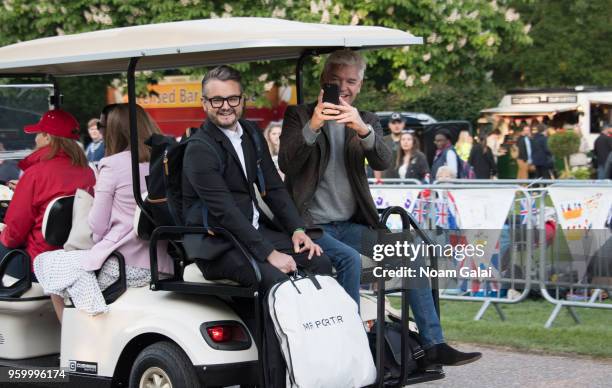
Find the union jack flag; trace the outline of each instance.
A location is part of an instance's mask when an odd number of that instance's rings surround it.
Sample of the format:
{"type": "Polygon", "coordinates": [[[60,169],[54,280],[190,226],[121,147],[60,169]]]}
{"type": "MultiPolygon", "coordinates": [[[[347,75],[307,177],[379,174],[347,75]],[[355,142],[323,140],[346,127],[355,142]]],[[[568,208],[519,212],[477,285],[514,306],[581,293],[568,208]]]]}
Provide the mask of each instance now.
{"type": "Polygon", "coordinates": [[[417,222],[422,225],[423,224],[424,224],[427,218],[428,210],[427,201],[420,199],[416,199],[415,201],[415,205],[412,213],[416,218],[417,222]]]}
{"type": "MultiPolygon", "coordinates": [[[[529,215],[528,204],[527,198],[524,198],[520,199],[520,208],[519,212],[521,223],[521,224],[525,224],[527,223],[528,215],[529,215]]],[[[532,198],[532,210],[531,208],[532,216],[532,222],[533,224],[537,224],[537,217],[539,212],[538,211],[535,198],[532,198]]]]}
{"type": "Polygon", "coordinates": [[[443,228],[447,228],[449,219],[448,218],[449,214],[448,210],[448,206],[446,203],[442,202],[438,202],[435,204],[436,212],[436,218],[435,222],[436,226],[439,226],[443,228]]]}

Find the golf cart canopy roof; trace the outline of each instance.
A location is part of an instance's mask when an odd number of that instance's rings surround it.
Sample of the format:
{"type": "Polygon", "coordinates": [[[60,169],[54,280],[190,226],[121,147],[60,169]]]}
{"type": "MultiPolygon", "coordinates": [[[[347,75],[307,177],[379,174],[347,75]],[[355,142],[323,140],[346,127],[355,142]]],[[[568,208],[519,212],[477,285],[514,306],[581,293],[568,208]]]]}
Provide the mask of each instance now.
{"type": "Polygon", "coordinates": [[[363,49],[370,49],[422,44],[422,38],[400,30],[371,26],[347,26],[307,23],[271,18],[255,18],[243,17],[184,21],[116,28],[70,35],[57,36],[22,42],[0,48],[0,73],[23,74],[45,74],[59,76],[118,73],[126,71],[130,58],[139,57],[138,70],[166,69],[188,66],[208,66],[249,61],[298,58],[305,50],[344,47],[363,49]]]}

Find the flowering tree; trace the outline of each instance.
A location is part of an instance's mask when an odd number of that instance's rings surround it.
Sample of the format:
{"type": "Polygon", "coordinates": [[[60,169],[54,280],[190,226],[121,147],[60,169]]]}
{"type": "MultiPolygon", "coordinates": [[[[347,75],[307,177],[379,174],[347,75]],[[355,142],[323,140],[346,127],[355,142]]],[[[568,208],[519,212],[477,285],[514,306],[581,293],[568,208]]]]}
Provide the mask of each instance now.
{"type": "MultiPolygon", "coordinates": [[[[385,49],[367,54],[368,64],[367,78],[375,88],[400,97],[427,95],[431,83],[454,84],[475,80],[479,82],[491,78],[491,64],[498,53],[530,44],[529,26],[523,24],[518,13],[507,6],[507,0],[320,0],[316,1],[274,0],[213,2],[201,0],[98,0],[74,0],[69,2],[58,0],[3,0],[0,16],[0,44],[5,45],[16,41],[116,27],[181,20],[238,16],[265,16],[312,22],[359,25],[377,25],[400,29],[425,38],[425,45],[399,49],[385,49]]],[[[290,82],[294,64],[282,63],[270,64],[247,64],[238,66],[245,72],[252,92],[257,93],[272,86],[273,82],[290,82]]],[[[314,66],[309,79],[313,80],[318,67],[314,66]]]]}

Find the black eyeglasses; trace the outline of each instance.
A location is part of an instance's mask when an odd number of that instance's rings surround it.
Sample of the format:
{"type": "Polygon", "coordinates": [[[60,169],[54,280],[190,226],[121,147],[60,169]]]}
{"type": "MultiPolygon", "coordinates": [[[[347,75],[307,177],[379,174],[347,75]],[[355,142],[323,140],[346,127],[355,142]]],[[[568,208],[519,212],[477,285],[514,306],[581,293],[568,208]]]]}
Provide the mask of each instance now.
{"type": "Polygon", "coordinates": [[[227,100],[228,105],[231,107],[237,107],[241,102],[243,96],[241,95],[236,95],[234,96],[230,96],[225,98],[221,97],[211,97],[213,98],[204,97],[204,99],[208,101],[213,108],[221,108],[227,100]]]}

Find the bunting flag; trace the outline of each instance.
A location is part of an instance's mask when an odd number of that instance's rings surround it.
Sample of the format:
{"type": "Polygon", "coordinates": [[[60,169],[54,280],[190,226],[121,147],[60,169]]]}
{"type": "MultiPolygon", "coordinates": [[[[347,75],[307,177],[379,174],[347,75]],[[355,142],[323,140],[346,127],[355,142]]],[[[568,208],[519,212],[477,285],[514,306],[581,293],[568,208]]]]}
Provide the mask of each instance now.
{"type": "Polygon", "coordinates": [[[504,224],[514,203],[515,189],[458,189],[449,191],[449,196],[455,204],[458,215],[459,226],[469,244],[483,244],[483,255],[479,257],[474,256],[475,268],[483,268],[493,267],[491,262],[504,224]]]}
{"type": "MultiPolygon", "coordinates": [[[[419,189],[411,189],[398,185],[394,187],[378,188],[374,186],[370,188],[370,191],[377,209],[385,209],[392,206],[398,206],[404,208],[407,212],[411,213],[415,206],[418,197],[421,190],[419,189]]],[[[387,227],[391,230],[402,230],[401,218],[393,214],[387,221],[387,227]]]]}
{"type": "Polygon", "coordinates": [[[578,189],[571,187],[559,187],[552,186],[547,189],[554,205],[559,223],[564,234],[569,250],[572,269],[576,271],[579,281],[583,280],[591,259],[602,247],[610,236],[610,230],[606,228],[606,223],[612,201],[612,188],[606,187],[582,187],[578,189]]]}

